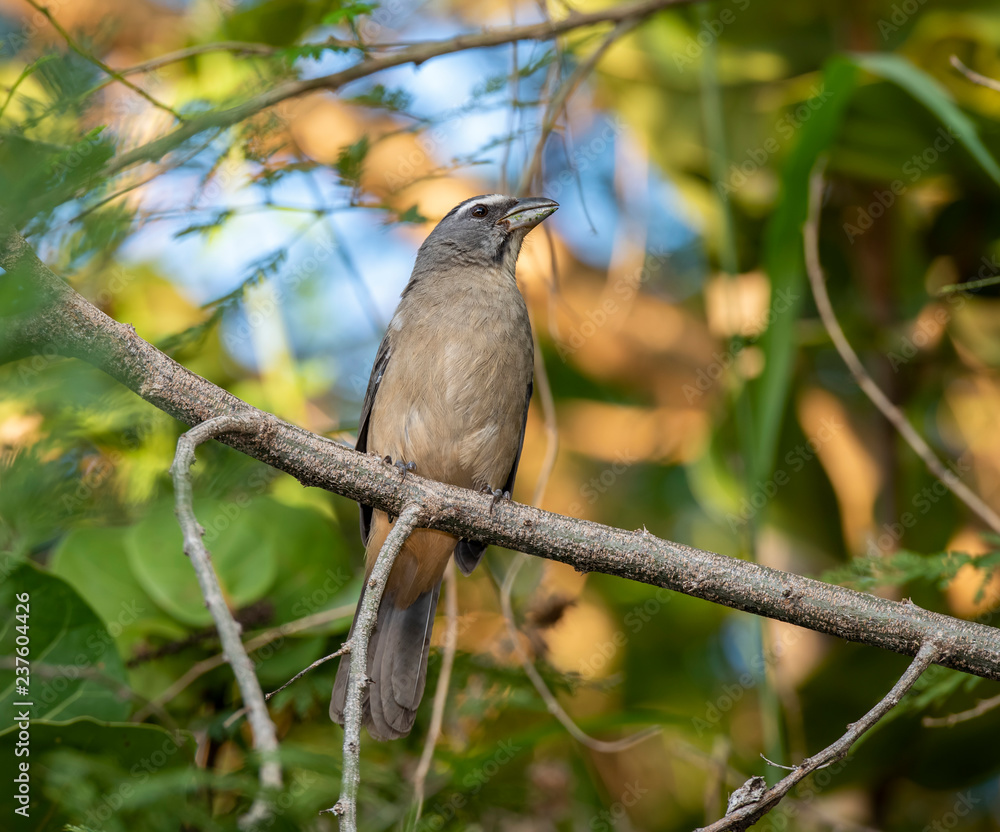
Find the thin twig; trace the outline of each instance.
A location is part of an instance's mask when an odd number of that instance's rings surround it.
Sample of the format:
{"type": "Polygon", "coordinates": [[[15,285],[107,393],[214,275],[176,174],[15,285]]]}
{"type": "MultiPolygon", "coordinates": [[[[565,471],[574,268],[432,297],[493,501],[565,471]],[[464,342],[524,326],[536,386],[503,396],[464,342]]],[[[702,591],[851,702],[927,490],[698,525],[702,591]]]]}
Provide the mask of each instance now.
{"type": "Polygon", "coordinates": [[[939,459],[897,406],[893,404],[872,379],[844,335],[833,310],[825,284],[825,278],[819,258],[818,235],[821,198],[824,186],[823,163],[819,162],[813,172],[810,183],[809,208],[803,234],[807,272],[819,314],[826,329],[838,352],[862,390],[896,429],[902,437],[924,462],[928,469],[995,532],[1000,534],[1000,517],[951,471],[939,459]]]}
{"type": "Polygon", "coordinates": [[[953,294],[970,292],[981,288],[985,288],[1000,284],[1000,275],[993,276],[963,283],[949,284],[942,287],[936,292],[936,297],[944,297],[953,294]]]}
{"type": "MultiPolygon", "coordinates": [[[[845,734],[835,742],[814,756],[804,761],[774,786],[742,805],[736,806],[718,821],[695,832],[724,832],[728,830],[745,830],[774,808],[791,789],[811,773],[845,757],[854,743],[897,705],[921,675],[939,656],[942,650],[937,640],[932,639],[924,643],[907,669],[886,696],[858,721],[849,725],[845,734]]],[[[744,787],[749,786],[762,778],[751,778],[744,787]]]]}
{"type": "Polygon", "coordinates": [[[66,29],[61,26],[48,8],[35,0],[24,0],[31,6],[46,17],[52,26],[63,39],[71,50],[98,67],[110,76],[143,98],[152,105],[157,108],[165,111],[179,121],[184,121],[183,117],[172,108],[156,99],[144,90],[126,79],[122,73],[112,68],[79,45],[66,29]]]}
{"type": "Polygon", "coordinates": [[[414,787],[415,823],[419,823],[422,813],[426,781],[433,758],[434,749],[441,732],[444,714],[457,645],[457,626],[458,614],[456,570],[454,560],[450,560],[445,573],[445,602],[446,622],[441,667],[433,703],[431,722],[420,760],[414,776],[414,787]]]}
{"type": "Polygon", "coordinates": [[[401,511],[383,545],[367,582],[355,621],[351,642],[349,676],[344,713],[344,732],[342,777],[340,797],[334,806],[320,813],[335,813],[339,818],[341,832],[357,832],[357,795],[360,782],[360,738],[364,694],[369,682],[367,675],[368,649],[385,585],[397,555],[412,531],[421,522],[423,509],[419,504],[409,504],[401,511]]]}
{"type": "Polygon", "coordinates": [[[194,568],[205,602],[216,624],[224,654],[232,669],[245,704],[249,710],[249,720],[253,733],[254,746],[261,755],[259,775],[262,791],[240,823],[243,829],[254,828],[271,817],[271,795],[282,786],[281,766],[277,756],[278,745],[276,728],[270,718],[260,685],[240,637],[240,629],[226,605],[218,579],[203,540],[204,531],[194,515],[190,469],[195,460],[195,450],[198,445],[221,434],[252,433],[260,428],[259,422],[247,415],[239,416],[218,416],[200,424],[180,436],[171,472],[175,488],[176,512],[184,537],[184,549],[194,568]]]}
{"type": "Polygon", "coordinates": [[[973,708],[942,717],[935,717],[925,716],[922,720],[923,727],[951,727],[959,723],[977,718],[988,712],[1000,707],[1000,695],[998,695],[978,702],[973,708]]]}
{"type": "Polygon", "coordinates": [[[950,57],[950,63],[969,80],[974,83],[985,87],[995,91],[1000,92],[1000,81],[980,74],[967,67],[955,54],[950,57]]]}
{"type": "Polygon", "coordinates": [[[719,733],[714,737],[711,755],[707,758],[709,763],[706,767],[706,780],[704,797],[705,817],[709,818],[715,816],[719,809],[729,766],[728,762],[732,749],[729,737],[723,733],[719,733]]]}
{"type": "Polygon", "coordinates": [[[183,61],[196,56],[213,52],[226,51],[238,54],[271,56],[277,51],[276,47],[262,43],[230,41],[222,41],[196,45],[165,54],[135,65],[117,70],[118,74],[122,76],[147,73],[169,64],[183,61]]]}
{"type": "MultiPolygon", "coordinates": [[[[722,763],[711,754],[688,743],[676,739],[671,742],[671,754],[686,764],[694,765],[705,771],[706,775],[720,775],[723,784],[735,790],[746,784],[747,776],[729,763],[722,763]]],[[[841,816],[832,818],[818,809],[814,796],[807,793],[804,800],[786,796],[782,805],[787,808],[788,813],[787,818],[793,818],[799,815],[810,815],[818,821],[821,828],[827,828],[841,832],[885,832],[878,829],[857,823],[841,816]]],[[[782,828],[776,820],[771,828],[782,828]]]]}
{"type": "Polygon", "coordinates": [[[272,697],[292,684],[297,681],[309,672],[334,658],[338,657],[350,652],[351,642],[349,639],[336,651],[321,658],[315,661],[305,668],[297,673],[291,678],[283,684],[274,690],[265,695],[265,699],[269,701],[272,697]]]}
{"type": "MultiPolygon", "coordinates": [[[[75,223],[104,205],[126,194],[151,182],[155,179],[172,170],[182,167],[202,152],[219,136],[216,132],[206,141],[199,144],[188,153],[177,159],[173,159],[156,168],[154,173],[144,178],[139,179],[104,197],[88,206],[75,215],[64,222],[49,229],[51,230],[75,223]]],[[[190,212],[185,211],[185,216],[190,212]]]]}
{"type": "MultiPolygon", "coordinates": [[[[610,753],[624,750],[658,732],[659,728],[653,728],[615,742],[607,742],[595,739],[580,729],[559,703],[535,667],[530,657],[521,645],[516,620],[514,616],[511,597],[514,583],[527,558],[523,553],[518,552],[512,561],[500,590],[501,607],[512,644],[526,674],[551,713],[559,720],[573,737],[586,746],[600,752],[610,753]]],[[[533,497],[533,504],[540,505],[557,456],[558,446],[558,431],[554,401],[543,357],[534,327],[531,328],[535,339],[535,376],[543,409],[547,437],[546,452],[533,497]]]]}
{"type": "Polygon", "coordinates": [[[526,674],[545,703],[548,710],[564,727],[571,736],[583,745],[595,751],[603,753],[617,753],[628,749],[661,732],[659,727],[650,728],[616,741],[604,741],[591,737],[578,726],[559,703],[555,696],[549,689],[521,643],[511,603],[511,590],[521,561],[516,561],[507,572],[500,594],[502,611],[513,648],[526,674]]]}
{"type": "Polygon", "coordinates": [[[601,43],[587,59],[578,65],[568,79],[559,88],[548,104],[542,125],[540,134],[535,146],[532,158],[523,175],[516,193],[520,195],[524,194],[540,171],[544,148],[570,98],[582,81],[590,75],[609,47],[639,24],[642,20],[635,18],[621,20],[604,38],[601,43]]]}
{"type": "MultiPolygon", "coordinates": [[[[351,642],[349,638],[338,650],[315,661],[305,668],[297,673],[279,687],[265,695],[265,700],[269,702],[272,697],[292,684],[314,669],[333,659],[350,652],[351,642]]],[[[227,729],[235,722],[247,713],[247,709],[244,707],[230,715],[223,723],[223,727],[227,729]]]]}
{"type": "MultiPolygon", "coordinates": [[[[353,615],[355,604],[348,604],[313,614],[263,631],[245,642],[244,648],[249,655],[276,640],[335,620],[353,615]]],[[[226,655],[221,653],[195,663],[163,692],[133,716],[131,721],[142,722],[149,716],[153,707],[160,707],[173,699],[200,677],[226,663],[226,655]]]]}
{"type": "Polygon", "coordinates": [[[520,40],[547,40],[576,29],[609,22],[644,19],[665,8],[689,4],[697,0],[641,0],[586,13],[573,13],[562,19],[499,29],[490,29],[436,41],[424,41],[392,53],[368,58],[346,69],[329,75],[291,81],[273,87],[242,103],[224,110],[204,114],[192,119],[168,134],[123,154],[112,160],[95,176],[108,177],[136,164],[159,159],[200,132],[215,127],[229,127],[282,102],[316,90],[335,90],[351,82],[387,69],[411,63],[419,65],[433,58],[462,51],[505,44],[520,40]]]}

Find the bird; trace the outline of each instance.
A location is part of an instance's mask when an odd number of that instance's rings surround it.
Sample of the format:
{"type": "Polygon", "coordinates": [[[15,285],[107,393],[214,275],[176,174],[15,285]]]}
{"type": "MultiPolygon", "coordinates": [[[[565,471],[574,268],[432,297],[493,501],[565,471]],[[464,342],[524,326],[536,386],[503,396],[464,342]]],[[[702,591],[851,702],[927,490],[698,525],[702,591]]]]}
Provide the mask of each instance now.
{"type": "MultiPolygon", "coordinates": [[[[526,234],[560,207],[551,199],[490,194],[467,199],[448,212],[419,247],[412,273],[376,354],[362,407],[356,450],[376,453],[405,472],[412,470],[433,480],[493,494],[495,501],[510,496],[517,473],[532,390],[534,348],[527,307],[514,278],[516,263],[526,234]]],[[[432,626],[444,572],[452,554],[461,573],[469,576],[481,559],[486,545],[432,529],[415,529],[403,545],[386,582],[369,646],[362,721],[373,740],[391,740],[410,734],[424,690],[432,626]]],[[[361,535],[367,554],[362,599],[381,548],[395,520],[382,511],[359,503],[361,535]]],[[[331,720],[343,725],[350,659],[342,655],[331,698],[331,720]]]]}

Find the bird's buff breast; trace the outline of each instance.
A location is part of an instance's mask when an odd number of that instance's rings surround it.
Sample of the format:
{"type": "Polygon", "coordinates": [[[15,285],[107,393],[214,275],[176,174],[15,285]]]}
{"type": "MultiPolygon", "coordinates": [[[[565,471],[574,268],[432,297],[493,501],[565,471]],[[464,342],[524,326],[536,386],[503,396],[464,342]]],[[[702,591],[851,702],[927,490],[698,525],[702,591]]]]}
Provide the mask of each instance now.
{"type": "Polygon", "coordinates": [[[394,334],[393,353],[370,417],[369,449],[397,460],[415,463],[419,475],[469,488],[501,488],[510,472],[518,448],[526,394],[532,371],[532,343],[527,314],[519,294],[513,307],[505,306],[501,315],[479,307],[462,309],[461,299],[423,320],[407,320],[402,315],[394,334]]]}

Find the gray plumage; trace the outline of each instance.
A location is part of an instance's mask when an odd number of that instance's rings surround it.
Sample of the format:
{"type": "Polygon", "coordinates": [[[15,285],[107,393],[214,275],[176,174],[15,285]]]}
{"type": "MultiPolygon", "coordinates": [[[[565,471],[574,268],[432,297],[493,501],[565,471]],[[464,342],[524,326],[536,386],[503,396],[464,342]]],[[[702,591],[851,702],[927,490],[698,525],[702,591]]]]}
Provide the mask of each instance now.
{"type": "MultiPolygon", "coordinates": [[[[515,281],[515,265],[525,234],[559,207],[550,200],[487,195],[462,202],[443,219],[420,247],[412,274],[377,354],[362,409],[357,448],[415,464],[418,475],[476,490],[513,490],[532,388],[533,346],[527,310],[515,281]]],[[[444,568],[453,552],[461,572],[468,575],[478,563],[486,546],[431,529],[418,529],[408,538],[389,576],[368,651],[369,686],[364,704],[364,723],[373,739],[392,739],[409,734],[423,693],[431,631],[444,568]]],[[[392,523],[384,512],[361,505],[361,529],[366,548],[366,581],[392,523]]],[[[331,718],[342,724],[349,663],[347,655],[341,659],[331,701],[331,718]]]]}

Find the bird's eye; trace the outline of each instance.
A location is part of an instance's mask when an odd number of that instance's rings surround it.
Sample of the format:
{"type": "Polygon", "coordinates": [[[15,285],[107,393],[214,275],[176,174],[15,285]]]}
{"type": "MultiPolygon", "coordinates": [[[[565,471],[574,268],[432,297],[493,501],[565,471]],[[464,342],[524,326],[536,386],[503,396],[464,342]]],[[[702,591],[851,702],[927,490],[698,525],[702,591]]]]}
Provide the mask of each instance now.
{"type": "Polygon", "coordinates": [[[480,218],[485,217],[489,213],[489,209],[485,205],[477,204],[471,210],[471,215],[475,217],[480,218]]]}

